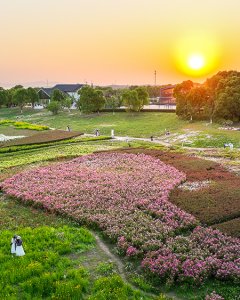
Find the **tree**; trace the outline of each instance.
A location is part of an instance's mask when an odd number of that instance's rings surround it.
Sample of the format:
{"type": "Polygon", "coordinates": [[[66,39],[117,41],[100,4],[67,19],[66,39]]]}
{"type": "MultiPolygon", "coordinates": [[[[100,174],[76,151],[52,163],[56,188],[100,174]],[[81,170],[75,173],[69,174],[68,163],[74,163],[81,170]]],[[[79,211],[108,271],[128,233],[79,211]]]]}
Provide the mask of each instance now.
{"type": "Polygon", "coordinates": [[[240,121],[240,77],[236,76],[233,76],[220,80],[216,92],[216,105],[215,109],[214,114],[216,118],[221,118],[228,119],[234,121],[240,121]]]}
{"type": "Polygon", "coordinates": [[[188,115],[188,109],[187,96],[194,85],[192,81],[188,80],[189,81],[184,81],[180,84],[177,84],[175,88],[173,93],[175,98],[176,98],[176,114],[179,116],[186,118],[188,115]]]}
{"type": "Polygon", "coordinates": [[[139,112],[143,107],[145,105],[149,103],[149,95],[147,91],[146,87],[132,87],[128,90],[125,90],[122,95],[123,103],[127,108],[127,110],[132,111],[139,112]]]}
{"type": "Polygon", "coordinates": [[[210,119],[211,124],[212,122],[213,116],[217,117],[219,115],[215,112],[217,103],[218,99],[219,101],[218,95],[221,88],[221,84],[227,79],[233,77],[240,77],[240,72],[236,71],[221,71],[216,74],[210,78],[208,78],[204,84],[207,90],[208,95],[208,99],[205,108],[205,110],[207,114],[210,119]]]}
{"type": "Polygon", "coordinates": [[[139,112],[142,109],[144,105],[148,105],[149,103],[149,95],[147,91],[146,87],[138,87],[135,89],[138,95],[139,103],[140,104],[138,110],[139,112]]]}
{"type": "Polygon", "coordinates": [[[57,115],[59,111],[61,108],[61,104],[57,101],[52,101],[48,104],[47,109],[47,110],[51,111],[53,115],[57,115]]]}
{"type": "Polygon", "coordinates": [[[138,94],[136,90],[127,90],[123,93],[122,98],[123,96],[123,102],[125,106],[126,106],[128,111],[139,111],[140,101],[138,98],[138,94]]]}
{"type": "Polygon", "coordinates": [[[62,103],[63,104],[67,96],[61,91],[58,89],[54,89],[53,93],[51,95],[51,101],[58,102],[62,103]]]}
{"type": "Polygon", "coordinates": [[[2,88],[0,88],[0,108],[3,104],[4,106],[7,102],[7,91],[2,88]]]}
{"type": "Polygon", "coordinates": [[[30,86],[27,90],[28,95],[29,99],[30,103],[31,101],[32,107],[34,107],[34,104],[39,102],[39,96],[35,89],[31,87],[30,86]]]}
{"type": "Polygon", "coordinates": [[[187,101],[187,114],[189,114],[192,122],[193,118],[193,117],[200,116],[204,110],[204,108],[207,102],[208,96],[206,88],[203,86],[195,86],[197,87],[193,87],[188,93],[186,97],[187,101]]]}
{"type": "Polygon", "coordinates": [[[106,102],[105,98],[102,91],[98,89],[94,89],[93,87],[87,85],[83,87],[82,87],[80,91],[79,92],[80,97],[78,101],[77,100],[77,105],[80,110],[85,113],[98,112],[103,108],[106,102]]]}
{"type": "Polygon", "coordinates": [[[97,111],[99,114],[99,112],[104,106],[106,102],[105,98],[102,91],[100,90],[94,90],[94,96],[93,100],[94,104],[94,111],[97,111]]]}
{"type": "Polygon", "coordinates": [[[66,97],[64,101],[63,106],[67,108],[68,110],[69,113],[70,111],[70,109],[72,105],[72,101],[70,97],[66,97]]]}
{"type": "Polygon", "coordinates": [[[20,107],[21,114],[23,112],[23,108],[26,104],[27,103],[29,102],[29,98],[28,91],[26,89],[22,88],[18,88],[14,91],[13,96],[13,102],[20,107]]]}

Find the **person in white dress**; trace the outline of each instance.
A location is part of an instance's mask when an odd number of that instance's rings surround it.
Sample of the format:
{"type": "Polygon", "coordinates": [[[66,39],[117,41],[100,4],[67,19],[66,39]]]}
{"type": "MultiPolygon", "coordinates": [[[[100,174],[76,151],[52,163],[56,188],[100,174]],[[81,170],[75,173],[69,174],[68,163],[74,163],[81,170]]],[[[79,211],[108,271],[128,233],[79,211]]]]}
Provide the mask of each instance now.
{"type": "Polygon", "coordinates": [[[15,254],[16,252],[16,243],[17,235],[14,235],[12,239],[11,240],[11,254],[15,254]]]}
{"type": "Polygon", "coordinates": [[[24,256],[25,254],[24,250],[22,244],[23,246],[23,244],[22,240],[20,236],[17,236],[16,241],[16,256],[24,256]]]}

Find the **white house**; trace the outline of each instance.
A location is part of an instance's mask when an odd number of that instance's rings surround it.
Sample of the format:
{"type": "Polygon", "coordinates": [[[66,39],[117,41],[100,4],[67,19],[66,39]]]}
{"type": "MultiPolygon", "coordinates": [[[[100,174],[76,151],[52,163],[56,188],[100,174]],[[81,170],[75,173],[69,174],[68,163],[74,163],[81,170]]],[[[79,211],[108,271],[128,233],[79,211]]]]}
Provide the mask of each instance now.
{"type": "Polygon", "coordinates": [[[62,92],[68,96],[73,100],[73,107],[74,105],[79,98],[79,96],[78,91],[85,85],[81,84],[58,84],[51,88],[41,88],[38,92],[39,98],[41,102],[42,105],[47,105],[50,101],[52,92],[56,89],[60,90],[62,92]]]}

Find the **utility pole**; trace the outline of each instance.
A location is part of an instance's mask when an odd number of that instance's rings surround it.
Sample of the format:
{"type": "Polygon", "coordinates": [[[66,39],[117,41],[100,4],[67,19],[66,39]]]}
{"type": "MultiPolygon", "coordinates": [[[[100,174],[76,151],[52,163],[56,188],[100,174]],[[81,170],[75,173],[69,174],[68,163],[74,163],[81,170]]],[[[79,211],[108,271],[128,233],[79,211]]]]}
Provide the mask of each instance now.
{"type": "Polygon", "coordinates": [[[156,87],[156,79],[157,73],[155,69],[154,74],[154,84],[156,87]]]}

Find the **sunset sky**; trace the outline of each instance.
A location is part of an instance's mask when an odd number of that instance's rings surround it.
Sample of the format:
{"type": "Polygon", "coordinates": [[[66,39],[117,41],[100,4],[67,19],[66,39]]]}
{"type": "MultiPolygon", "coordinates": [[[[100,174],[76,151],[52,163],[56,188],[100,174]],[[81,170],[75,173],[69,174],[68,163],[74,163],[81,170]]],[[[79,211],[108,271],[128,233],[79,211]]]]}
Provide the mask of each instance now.
{"type": "Polygon", "coordinates": [[[240,69],[240,0],[234,0],[135,0],[0,0],[1,4],[0,9],[0,86],[9,86],[17,84],[45,86],[48,79],[49,85],[57,83],[82,83],[86,82],[100,85],[117,84],[154,84],[154,70],[157,70],[157,84],[175,83],[188,79],[200,82],[220,70],[240,69]]]}

